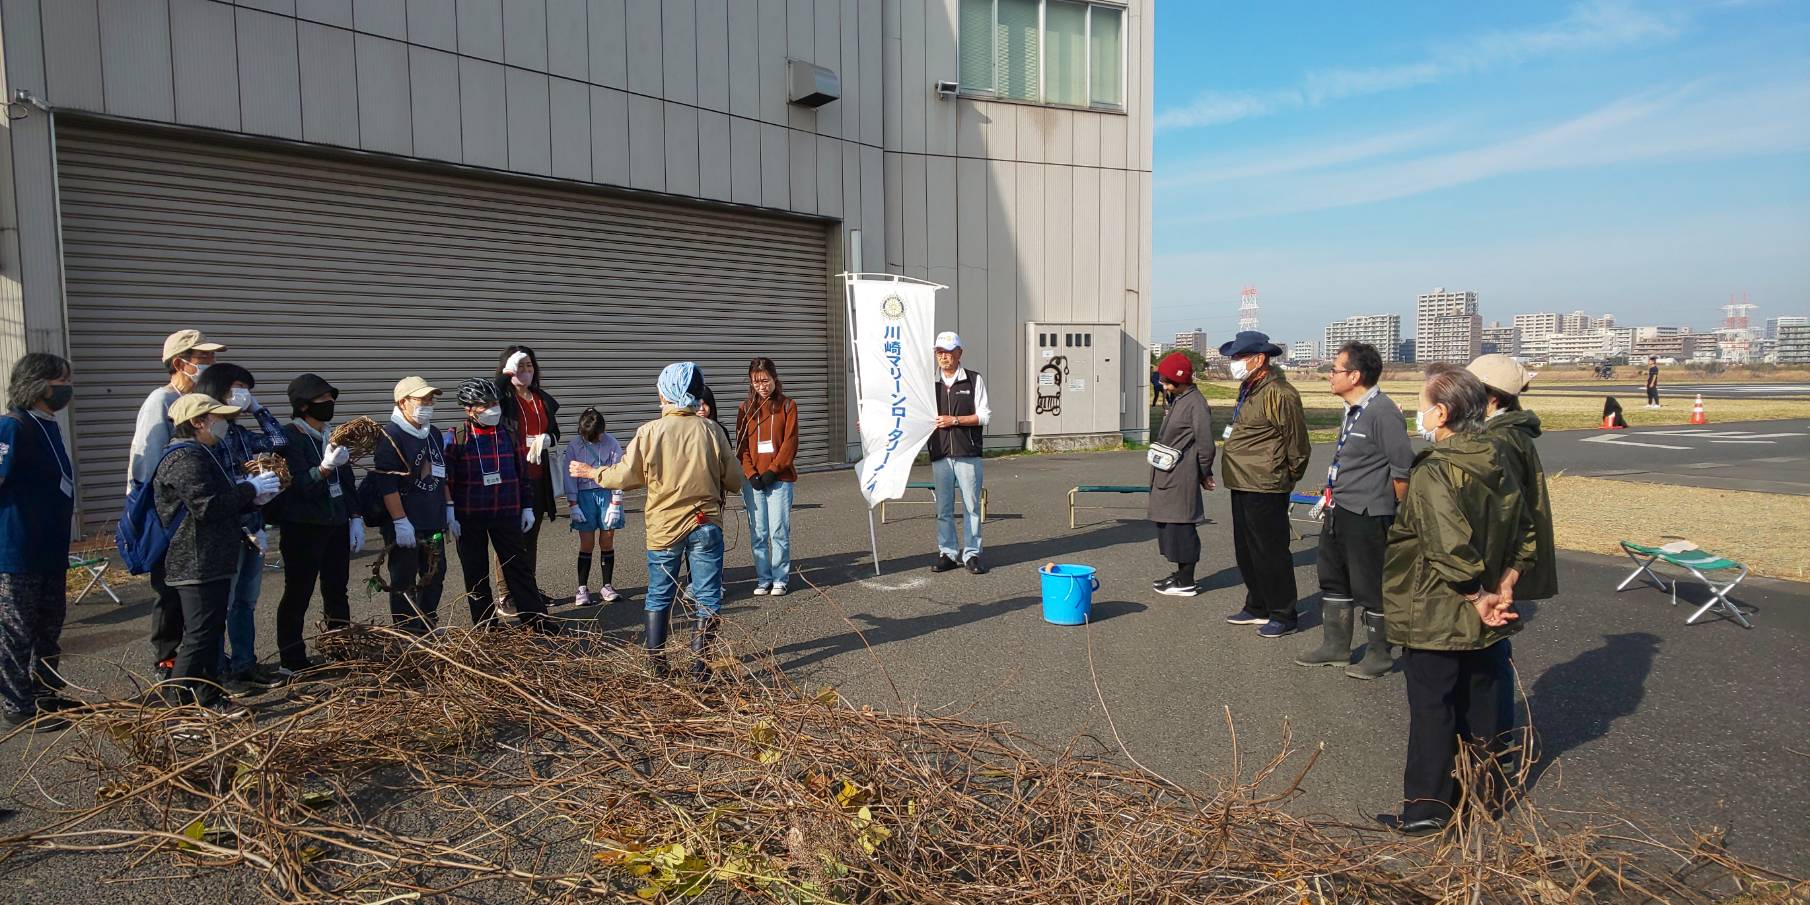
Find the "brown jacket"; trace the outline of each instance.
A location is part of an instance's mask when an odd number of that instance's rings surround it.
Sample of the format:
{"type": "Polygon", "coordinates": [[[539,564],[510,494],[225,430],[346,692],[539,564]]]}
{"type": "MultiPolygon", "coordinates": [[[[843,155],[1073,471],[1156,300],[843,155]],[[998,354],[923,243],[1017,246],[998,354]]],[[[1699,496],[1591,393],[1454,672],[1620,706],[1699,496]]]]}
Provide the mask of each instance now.
{"type": "Polygon", "coordinates": [[[660,418],[642,425],[626,448],[622,459],[593,479],[601,488],[619,490],[648,488],[644,509],[647,549],[664,551],[685,538],[700,523],[720,524],[724,493],[739,491],[743,480],[723,431],[716,424],[690,410],[666,406],[660,418]]]}
{"type": "Polygon", "coordinates": [[[1229,490],[1264,493],[1289,493],[1304,476],[1311,451],[1302,404],[1298,392],[1279,369],[1271,364],[1265,374],[1248,381],[1241,404],[1235,407],[1230,437],[1224,441],[1220,463],[1220,483],[1229,490]]]}
{"type": "Polygon", "coordinates": [[[738,408],[736,423],[737,452],[745,478],[773,471],[780,481],[794,482],[798,479],[794,466],[798,440],[797,409],[795,402],[787,396],[760,405],[751,400],[744,401],[738,408]],[[772,452],[761,453],[761,443],[772,443],[772,452]]]}

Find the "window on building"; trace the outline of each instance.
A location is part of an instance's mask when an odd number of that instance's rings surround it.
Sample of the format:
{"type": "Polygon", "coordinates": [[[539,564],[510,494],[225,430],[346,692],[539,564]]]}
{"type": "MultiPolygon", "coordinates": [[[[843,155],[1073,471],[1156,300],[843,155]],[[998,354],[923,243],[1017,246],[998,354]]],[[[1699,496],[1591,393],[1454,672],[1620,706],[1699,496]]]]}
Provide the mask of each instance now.
{"type": "Polygon", "coordinates": [[[959,78],[963,94],[1073,106],[1123,107],[1123,7],[1073,0],[961,0],[959,10],[959,78]]]}

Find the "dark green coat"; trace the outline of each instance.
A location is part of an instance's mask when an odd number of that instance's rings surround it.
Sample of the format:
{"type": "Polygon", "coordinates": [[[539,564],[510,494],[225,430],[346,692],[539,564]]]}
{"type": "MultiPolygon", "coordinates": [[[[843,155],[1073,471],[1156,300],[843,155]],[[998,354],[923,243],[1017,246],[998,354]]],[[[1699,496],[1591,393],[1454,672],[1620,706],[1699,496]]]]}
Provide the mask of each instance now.
{"type": "Polygon", "coordinates": [[[1524,502],[1535,531],[1535,546],[1533,559],[1516,564],[1520,574],[1513,591],[1515,599],[1547,599],[1557,595],[1558,589],[1551,504],[1542,463],[1534,441],[1541,433],[1540,420],[1536,414],[1526,411],[1503,411],[1487,422],[1484,433],[1501,446],[1506,468],[1517,473],[1521,481],[1524,502]]]}
{"type": "Polygon", "coordinates": [[[351,517],[358,514],[356,489],[352,467],[348,464],[337,469],[332,478],[324,478],[319,471],[326,444],[292,421],[282,428],[289,441],[284,451],[291,476],[291,484],[267,508],[279,524],[290,523],[324,526],[346,525],[351,517]],[[338,497],[331,496],[330,486],[337,484],[341,491],[338,497]]]}
{"type": "Polygon", "coordinates": [[[1407,491],[1388,534],[1383,587],[1387,633],[1390,642],[1413,648],[1454,651],[1485,649],[1519,630],[1518,620],[1500,628],[1485,628],[1473,605],[1463,598],[1479,588],[1496,589],[1506,568],[1533,557],[1534,533],[1523,500],[1519,476],[1506,466],[1500,446],[1480,433],[1452,435],[1417,455],[1407,491]]]}
{"type": "Polygon", "coordinates": [[[1220,461],[1220,483],[1229,490],[1264,493],[1289,493],[1305,474],[1311,449],[1300,395],[1279,369],[1271,365],[1266,373],[1241,390],[1245,396],[1235,410],[1230,437],[1225,440],[1220,461]]]}

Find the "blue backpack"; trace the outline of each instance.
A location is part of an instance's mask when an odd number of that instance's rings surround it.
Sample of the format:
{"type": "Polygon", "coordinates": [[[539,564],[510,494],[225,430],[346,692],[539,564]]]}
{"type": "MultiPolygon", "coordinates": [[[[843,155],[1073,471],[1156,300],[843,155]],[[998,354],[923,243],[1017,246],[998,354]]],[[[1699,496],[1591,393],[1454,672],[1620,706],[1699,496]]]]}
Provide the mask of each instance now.
{"type": "Polygon", "coordinates": [[[166,447],[153,470],[152,479],[133,488],[127,495],[124,511],[117,526],[115,540],[121,561],[132,575],[146,574],[162,562],[172,538],[186,517],[186,506],[179,508],[166,525],[157,513],[154,489],[156,472],[172,452],[184,448],[201,448],[199,443],[183,442],[166,447]]]}

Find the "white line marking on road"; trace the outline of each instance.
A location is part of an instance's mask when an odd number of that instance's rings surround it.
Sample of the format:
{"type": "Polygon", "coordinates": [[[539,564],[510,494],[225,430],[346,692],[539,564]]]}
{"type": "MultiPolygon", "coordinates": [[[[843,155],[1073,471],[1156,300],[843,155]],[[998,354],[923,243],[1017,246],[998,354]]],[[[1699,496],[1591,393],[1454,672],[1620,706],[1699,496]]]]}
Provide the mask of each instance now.
{"type": "Polygon", "coordinates": [[[1621,439],[1612,435],[1602,435],[1597,437],[1585,438],[1580,442],[1587,442],[1602,443],[1610,445],[1643,447],[1676,450],[1689,450],[1693,447],[1648,443],[1621,439]]]}
{"type": "Polygon", "coordinates": [[[1773,444],[1777,441],[1769,440],[1745,439],[1713,439],[1709,442],[1716,443],[1757,444],[1763,444],[1768,445],[1773,444]]]}
{"type": "Polygon", "coordinates": [[[902,582],[885,582],[878,579],[864,579],[857,581],[860,585],[871,590],[894,591],[913,590],[928,584],[928,579],[921,576],[905,578],[902,582]]]}

